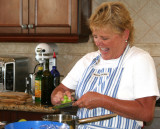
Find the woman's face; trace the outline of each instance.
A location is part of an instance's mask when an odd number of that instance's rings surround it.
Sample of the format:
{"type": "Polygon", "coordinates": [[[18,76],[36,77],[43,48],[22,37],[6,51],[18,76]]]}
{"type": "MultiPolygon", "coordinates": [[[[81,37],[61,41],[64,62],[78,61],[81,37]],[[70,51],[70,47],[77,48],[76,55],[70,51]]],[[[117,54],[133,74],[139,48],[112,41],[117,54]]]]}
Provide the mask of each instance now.
{"type": "Polygon", "coordinates": [[[123,53],[128,43],[124,42],[128,39],[129,31],[127,30],[125,30],[121,35],[114,32],[111,28],[111,27],[108,26],[107,28],[103,29],[94,29],[92,32],[92,36],[93,34],[94,41],[97,47],[99,48],[102,58],[105,60],[115,59],[120,57],[123,53]]]}

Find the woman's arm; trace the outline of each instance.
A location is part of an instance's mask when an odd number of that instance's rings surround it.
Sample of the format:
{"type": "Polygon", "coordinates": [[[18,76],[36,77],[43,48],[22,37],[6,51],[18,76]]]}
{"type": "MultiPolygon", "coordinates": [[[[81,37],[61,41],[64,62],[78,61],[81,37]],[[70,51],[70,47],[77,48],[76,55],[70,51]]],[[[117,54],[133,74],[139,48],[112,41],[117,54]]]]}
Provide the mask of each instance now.
{"type": "Polygon", "coordinates": [[[147,97],[142,98],[134,100],[123,100],[117,99],[104,95],[94,92],[89,92],[85,94],[84,94],[78,101],[73,104],[73,106],[77,106],[81,108],[83,107],[84,108],[92,109],[94,108],[101,107],[111,111],[121,116],[132,119],[148,122],[152,120],[153,119],[154,111],[155,106],[156,98],[155,96],[147,97]]]}
{"type": "Polygon", "coordinates": [[[148,122],[152,120],[154,115],[154,111],[156,99],[157,98],[153,96],[151,97],[147,97],[141,98],[134,100],[121,100],[112,98],[107,96],[106,98],[107,100],[103,99],[104,103],[103,102],[102,107],[107,108],[107,109],[112,111],[113,112],[117,113],[119,115],[123,116],[127,118],[148,122]]]}

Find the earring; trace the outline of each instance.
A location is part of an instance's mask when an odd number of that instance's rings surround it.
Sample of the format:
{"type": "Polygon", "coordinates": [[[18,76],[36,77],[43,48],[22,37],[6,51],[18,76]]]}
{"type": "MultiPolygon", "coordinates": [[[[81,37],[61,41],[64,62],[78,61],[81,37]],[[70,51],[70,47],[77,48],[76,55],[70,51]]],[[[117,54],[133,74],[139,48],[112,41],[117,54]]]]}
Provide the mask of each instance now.
{"type": "Polygon", "coordinates": [[[126,43],[129,41],[125,40],[126,43]]]}

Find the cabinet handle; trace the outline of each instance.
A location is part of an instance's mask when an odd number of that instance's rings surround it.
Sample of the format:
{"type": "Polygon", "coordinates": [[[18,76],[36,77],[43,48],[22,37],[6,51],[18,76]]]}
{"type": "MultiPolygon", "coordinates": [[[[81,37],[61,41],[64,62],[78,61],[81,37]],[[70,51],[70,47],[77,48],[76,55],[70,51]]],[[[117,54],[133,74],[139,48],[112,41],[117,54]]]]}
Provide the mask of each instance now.
{"type": "Polygon", "coordinates": [[[29,24],[28,27],[29,29],[33,29],[34,27],[34,25],[33,24],[29,24]]]}
{"type": "Polygon", "coordinates": [[[26,24],[22,24],[21,27],[23,29],[27,29],[28,26],[26,24]]]}

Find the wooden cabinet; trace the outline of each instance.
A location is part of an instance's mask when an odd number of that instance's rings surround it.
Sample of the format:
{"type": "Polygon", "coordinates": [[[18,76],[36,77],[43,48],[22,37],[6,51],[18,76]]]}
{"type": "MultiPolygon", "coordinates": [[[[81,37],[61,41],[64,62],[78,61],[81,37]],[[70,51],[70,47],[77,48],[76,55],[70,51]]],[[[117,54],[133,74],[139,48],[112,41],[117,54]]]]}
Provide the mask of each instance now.
{"type": "Polygon", "coordinates": [[[16,111],[2,110],[0,110],[0,121],[7,121],[8,123],[15,122],[21,119],[32,120],[42,120],[42,117],[49,114],[54,114],[52,113],[47,113],[33,112],[16,111]]]}
{"type": "Polygon", "coordinates": [[[30,42],[77,42],[78,38],[78,0],[0,0],[0,41],[10,41],[15,42],[13,41],[19,42],[23,41],[30,42]]]}

